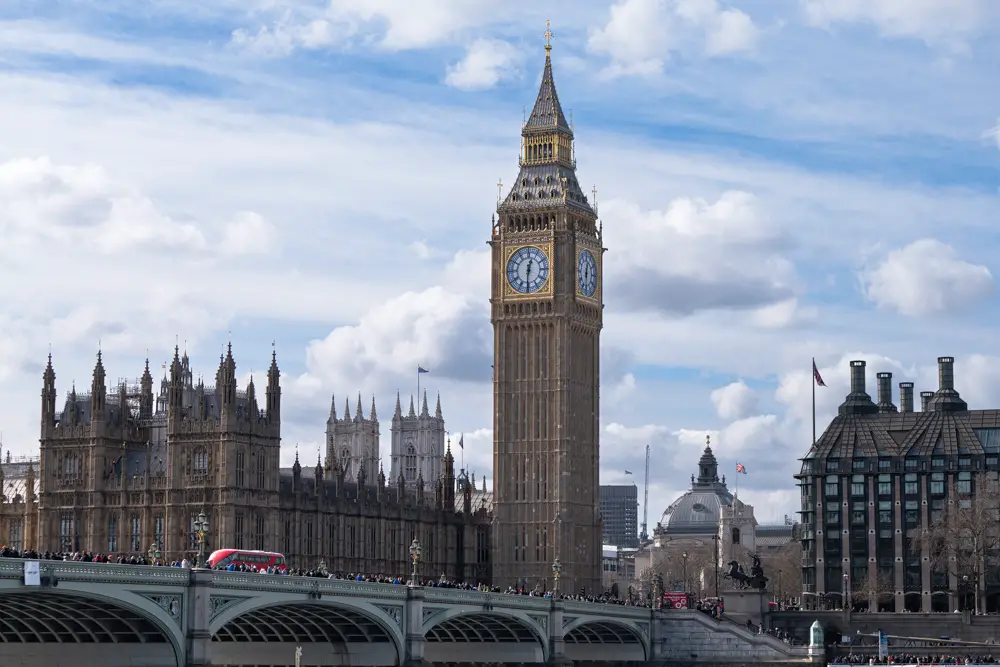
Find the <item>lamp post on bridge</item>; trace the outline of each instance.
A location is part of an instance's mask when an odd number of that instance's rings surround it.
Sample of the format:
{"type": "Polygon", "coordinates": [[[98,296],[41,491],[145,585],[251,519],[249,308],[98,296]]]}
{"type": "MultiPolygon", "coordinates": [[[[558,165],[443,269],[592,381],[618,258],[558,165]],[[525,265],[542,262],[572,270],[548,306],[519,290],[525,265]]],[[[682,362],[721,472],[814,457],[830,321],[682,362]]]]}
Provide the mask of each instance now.
{"type": "Polygon", "coordinates": [[[551,567],[554,581],[554,585],[553,596],[558,598],[559,592],[559,580],[562,568],[560,561],[558,557],[556,557],[553,562],[551,567]]]}
{"type": "Polygon", "coordinates": [[[155,565],[161,559],[162,555],[157,542],[155,540],[149,548],[147,555],[149,561],[149,565],[155,565]]]}
{"type": "Polygon", "coordinates": [[[417,586],[418,572],[417,574],[418,562],[422,553],[422,548],[417,538],[415,536],[409,548],[409,554],[412,562],[411,579],[408,585],[417,586]]]}
{"type": "Polygon", "coordinates": [[[682,571],[684,591],[685,593],[689,593],[689,589],[687,577],[687,571],[688,553],[683,551],[682,556],[682,571]]]}
{"type": "Polygon", "coordinates": [[[206,534],[209,529],[209,520],[203,509],[196,518],[194,524],[194,528],[196,532],[198,545],[198,567],[204,567],[205,563],[205,554],[206,534]]]}

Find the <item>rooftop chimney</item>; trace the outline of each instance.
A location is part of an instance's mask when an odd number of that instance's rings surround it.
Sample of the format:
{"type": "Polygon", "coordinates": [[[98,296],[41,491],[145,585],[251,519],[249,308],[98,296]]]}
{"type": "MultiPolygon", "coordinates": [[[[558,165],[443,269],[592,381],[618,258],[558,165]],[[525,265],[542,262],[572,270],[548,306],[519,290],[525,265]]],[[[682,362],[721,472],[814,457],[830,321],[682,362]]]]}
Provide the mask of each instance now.
{"type": "Polygon", "coordinates": [[[892,372],[877,372],[878,394],[878,413],[893,413],[897,412],[897,408],[892,402],[892,392],[891,390],[892,372]]]}
{"type": "Polygon", "coordinates": [[[962,399],[954,386],[954,357],[938,357],[939,373],[939,389],[934,395],[929,404],[930,409],[940,412],[959,412],[968,410],[967,403],[962,399]]]}
{"type": "Polygon", "coordinates": [[[877,408],[866,391],[866,362],[862,360],[855,360],[850,362],[851,380],[851,392],[839,407],[838,411],[840,415],[855,414],[871,414],[877,412],[877,408]]]}
{"type": "Polygon", "coordinates": [[[913,394],[914,382],[899,382],[900,398],[899,413],[912,413],[914,410],[913,394]]]}
{"type": "Polygon", "coordinates": [[[929,409],[929,405],[930,401],[934,396],[934,392],[926,391],[920,392],[921,404],[921,411],[926,413],[929,409]]]}

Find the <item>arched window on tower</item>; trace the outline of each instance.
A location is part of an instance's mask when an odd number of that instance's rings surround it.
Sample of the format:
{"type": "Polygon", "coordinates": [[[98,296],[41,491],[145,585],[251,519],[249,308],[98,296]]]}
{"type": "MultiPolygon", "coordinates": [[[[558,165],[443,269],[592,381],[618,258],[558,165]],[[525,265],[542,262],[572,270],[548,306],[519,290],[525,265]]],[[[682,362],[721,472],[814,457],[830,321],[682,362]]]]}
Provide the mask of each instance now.
{"type": "Polygon", "coordinates": [[[341,469],[346,474],[350,475],[351,460],[351,454],[349,448],[343,448],[340,455],[340,463],[341,469]]]}
{"type": "Polygon", "coordinates": [[[415,481],[417,478],[417,459],[415,447],[411,445],[407,447],[404,465],[404,478],[408,481],[415,481]]]}
{"type": "Polygon", "coordinates": [[[241,448],[237,450],[236,455],[235,486],[239,488],[244,486],[246,452],[241,448]]]}
{"type": "Polygon", "coordinates": [[[208,455],[207,450],[203,447],[197,447],[194,452],[192,459],[192,472],[195,474],[206,474],[208,471],[208,455]]]}
{"type": "Polygon", "coordinates": [[[261,490],[265,489],[266,452],[259,452],[257,459],[257,469],[256,474],[257,478],[256,483],[256,487],[261,490]]]}
{"type": "Polygon", "coordinates": [[[732,545],[737,545],[741,544],[741,535],[740,530],[737,526],[731,529],[732,545]]]}

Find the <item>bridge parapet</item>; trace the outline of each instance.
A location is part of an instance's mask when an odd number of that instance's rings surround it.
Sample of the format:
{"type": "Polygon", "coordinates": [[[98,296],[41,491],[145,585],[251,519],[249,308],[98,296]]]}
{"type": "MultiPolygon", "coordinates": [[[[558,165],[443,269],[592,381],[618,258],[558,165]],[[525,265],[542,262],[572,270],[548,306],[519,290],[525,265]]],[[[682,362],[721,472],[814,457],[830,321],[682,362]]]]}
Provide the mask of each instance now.
{"type": "Polygon", "coordinates": [[[43,574],[53,575],[59,586],[24,586],[24,560],[0,558],[0,607],[24,615],[17,627],[0,619],[0,664],[23,664],[26,659],[15,651],[37,651],[38,643],[52,642],[45,664],[60,667],[70,658],[77,664],[123,667],[138,655],[155,657],[156,667],[190,667],[207,664],[282,664],[298,645],[304,647],[302,666],[349,664],[371,667],[428,663],[544,662],[633,663],[788,664],[808,661],[806,651],[726,622],[714,621],[700,612],[643,608],[445,588],[422,588],[352,581],[160,567],[41,560],[43,574]],[[120,620],[99,631],[94,623],[77,623],[73,618],[106,618],[120,620]],[[115,629],[124,623],[142,630],[126,636],[115,629]],[[28,639],[24,627],[31,627],[34,639],[28,639]],[[94,639],[101,632],[113,641],[94,639]]]}

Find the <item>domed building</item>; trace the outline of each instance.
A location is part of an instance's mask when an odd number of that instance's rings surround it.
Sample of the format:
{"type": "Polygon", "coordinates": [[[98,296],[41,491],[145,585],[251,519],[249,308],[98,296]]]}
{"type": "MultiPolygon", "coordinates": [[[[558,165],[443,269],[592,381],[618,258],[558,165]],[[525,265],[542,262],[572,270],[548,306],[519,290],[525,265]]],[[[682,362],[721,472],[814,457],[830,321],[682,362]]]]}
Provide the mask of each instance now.
{"type": "Polygon", "coordinates": [[[640,584],[656,573],[662,574],[666,590],[686,591],[703,597],[716,594],[719,589],[727,587],[721,581],[730,561],[736,560],[747,567],[751,554],[760,554],[788,543],[792,538],[792,526],[788,522],[781,526],[758,526],[753,507],[739,500],[729,489],[724,475],[720,480],[718,462],[706,437],[706,446],[698,462],[698,475],[691,475],[691,488],[669,505],[653,532],[652,538],[635,557],[635,571],[640,584]]]}

